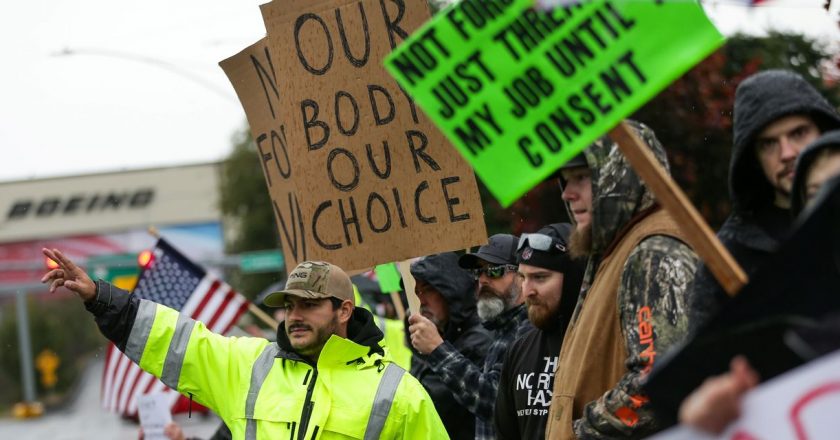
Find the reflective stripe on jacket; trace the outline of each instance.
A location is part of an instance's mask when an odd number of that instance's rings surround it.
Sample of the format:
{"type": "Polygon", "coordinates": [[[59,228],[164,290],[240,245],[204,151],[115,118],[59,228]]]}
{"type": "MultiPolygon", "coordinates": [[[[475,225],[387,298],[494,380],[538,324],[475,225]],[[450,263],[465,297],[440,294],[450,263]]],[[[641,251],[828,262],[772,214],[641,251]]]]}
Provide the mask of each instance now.
{"type": "Polygon", "coordinates": [[[430,399],[420,384],[389,359],[377,353],[369,354],[369,348],[335,335],[326,342],[315,367],[294,353],[283,350],[275,343],[259,338],[224,337],[211,332],[202,324],[161,305],[141,300],[124,352],[143,369],[161,378],[164,383],[215,411],[229,427],[235,439],[339,439],[346,438],[369,439],[448,438],[430,399]]]}

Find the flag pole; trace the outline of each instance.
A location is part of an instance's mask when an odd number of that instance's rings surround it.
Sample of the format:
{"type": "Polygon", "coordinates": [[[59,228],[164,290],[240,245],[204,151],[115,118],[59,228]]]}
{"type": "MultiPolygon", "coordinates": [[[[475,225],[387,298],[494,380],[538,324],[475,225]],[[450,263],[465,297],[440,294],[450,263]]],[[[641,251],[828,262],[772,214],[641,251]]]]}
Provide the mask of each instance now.
{"type": "MultiPolygon", "coordinates": [[[[264,323],[271,328],[276,329],[279,327],[279,322],[274,319],[262,310],[256,305],[252,301],[248,301],[248,310],[264,323]]],[[[160,231],[153,225],[148,226],[148,233],[157,239],[161,238],[160,231]]]]}
{"type": "Polygon", "coordinates": [[[270,327],[276,330],[279,326],[279,322],[278,322],[262,310],[255,304],[249,300],[248,305],[248,310],[258,318],[270,327]]]}

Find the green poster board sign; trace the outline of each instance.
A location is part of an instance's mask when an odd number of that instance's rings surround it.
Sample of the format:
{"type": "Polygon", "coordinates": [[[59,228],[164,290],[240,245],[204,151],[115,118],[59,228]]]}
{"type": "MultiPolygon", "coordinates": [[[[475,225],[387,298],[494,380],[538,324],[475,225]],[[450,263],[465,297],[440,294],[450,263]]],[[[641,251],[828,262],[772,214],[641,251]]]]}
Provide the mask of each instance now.
{"type": "Polygon", "coordinates": [[[375,266],[375,272],[377,277],[381,292],[387,294],[393,292],[403,291],[400,285],[401,277],[395,263],[387,263],[375,266]]]}
{"type": "Polygon", "coordinates": [[[690,0],[586,0],[545,12],[532,10],[533,0],[463,0],[441,11],[386,57],[385,66],[460,151],[501,204],[507,206],[528,191],[721,45],[724,39],[704,14],[699,4],[690,0]]]}

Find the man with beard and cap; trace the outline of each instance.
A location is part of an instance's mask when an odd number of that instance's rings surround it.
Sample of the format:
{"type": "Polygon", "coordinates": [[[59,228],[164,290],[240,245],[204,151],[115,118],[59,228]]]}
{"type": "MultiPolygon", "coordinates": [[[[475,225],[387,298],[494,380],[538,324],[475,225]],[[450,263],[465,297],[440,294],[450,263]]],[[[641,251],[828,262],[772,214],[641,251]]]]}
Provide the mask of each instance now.
{"type": "Polygon", "coordinates": [[[419,380],[429,393],[448,433],[454,439],[471,439],[475,437],[476,416],[458,398],[460,390],[451,388],[444,379],[448,375],[435,369],[432,363],[439,358],[434,352],[438,349],[455,351],[472,365],[482,365],[486,354],[492,341],[489,331],[482,326],[476,310],[476,300],[475,296],[476,282],[471,274],[458,266],[459,256],[451,251],[425,257],[411,264],[410,271],[416,282],[415,291],[421,303],[420,313],[412,314],[409,318],[409,332],[411,344],[418,354],[412,357],[411,374],[419,380]]]}
{"type": "Polygon", "coordinates": [[[583,263],[572,260],[567,251],[567,243],[571,229],[570,224],[552,224],[533,234],[523,234],[518,246],[518,274],[521,284],[522,295],[526,303],[528,320],[535,326],[511,345],[505,357],[499,384],[494,421],[499,439],[543,439],[551,397],[554,372],[567,323],[576,302],[583,273],[583,263]]]}
{"type": "MultiPolygon", "coordinates": [[[[647,398],[641,391],[641,381],[650,371],[657,357],[685,339],[692,313],[688,308],[689,288],[699,263],[696,255],[683,239],[680,229],[668,212],[661,208],[613,141],[605,135],[587,148],[579,159],[561,170],[562,196],[577,225],[569,245],[572,256],[584,256],[588,258],[580,296],[563,341],[556,373],[546,437],[554,439],[591,438],[642,438],[660,429],[647,398]]],[[[635,121],[627,122],[667,171],[668,165],[664,149],[649,128],[635,121]]]]}
{"type": "MultiPolygon", "coordinates": [[[[822,132],[840,128],[840,115],[824,97],[798,74],[785,70],[766,70],[748,77],[736,89],[733,126],[733,146],[730,164],[729,184],[732,212],[717,234],[723,244],[750,277],[779,246],[788,233],[792,223],[791,206],[791,190],[797,158],[804,147],[815,140],[822,132]]],[[[695,278],[696,302],[691,307],[699,313],[693,325],[703,324],[729,298],[707,268],[703,267],[695,278]]]]}
{"type": "MultiPolygon", "coordinates": [[[[330,439],[349,438],[448,438],[430,397],[418,382],[393,362],[379,345],[382,335],[368,311],[355,307],[351,280],[343,270],[327,262],[302,262],[290,273],[285,288],[266,297],[265,305],[286,307],[286,320],[278,326],[276,342],[254,337],[225,337],[211,332],[200,322],[164,305],[140,298],[100,280],[95,282],[80,268],[58,250],[43,249],[44,255],[57,263],[59,267],[45,274],[41,281],[49,283],[51,292],[62,286],[76,293],[84,302],[103,334],[140,367],[177,391],[212,409],[230,429],[233,439],[280,438],[330,439]]],[[[200,279],[188,272],[180,274],[181,282],[198,284],[200,279]]],[[[163,264],[162,272],[172,264],[164,258],[152,264],[163,264]]]]}
{"type": "Polygon", "coordinates": [[[474,363],[463,354],[449,341],[444,341],[435,332],[429,332],[430,338],[425,338],[422,332],[412,339],[415,349],[429,354],[426,360],[431,368],[449,389],[457,402],[475,416],[475,439],[494,439],[493,415],[497,390],[504,354],[509,344],[533,326],[529,323],[516,277],[516,250],[518,237],[508,234],[496,234],[489,238],[488,244],[481,246],[477,252],[462,255],[458,260],[459,267],[472,271],[477,282],[477,311],[484,327],[491,332],[492,341],[482,363],[474,363]]]}

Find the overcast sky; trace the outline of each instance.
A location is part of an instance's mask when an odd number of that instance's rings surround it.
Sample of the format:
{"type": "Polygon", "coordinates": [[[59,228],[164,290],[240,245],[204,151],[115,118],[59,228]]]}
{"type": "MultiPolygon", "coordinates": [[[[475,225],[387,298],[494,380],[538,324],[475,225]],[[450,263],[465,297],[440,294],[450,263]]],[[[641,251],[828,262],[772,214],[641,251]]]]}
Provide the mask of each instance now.
{"type": "MultiPolygon", "coordinates": [[[[265,35],[258,6],[265,1],[197,0],[118,2],[111,0],[44,0],[7,2],[0,13],[0,48],[4,57],[0,71],[0,181],[204,162],[222,159],[231,150],[231,135],[245,125],[245,116],[226,77],[217,63],[265,35]]],[[[829,41],[840,42],[836,19],[840,5],[835,4],[830,17],[821,7],[825,0],[770,0],[768,7],[748,9],[735,4],[737,0],[707,1],[709,14],[725,34],[740,28],[753,33],[772,28],[801,30],[829,41]]]]}

